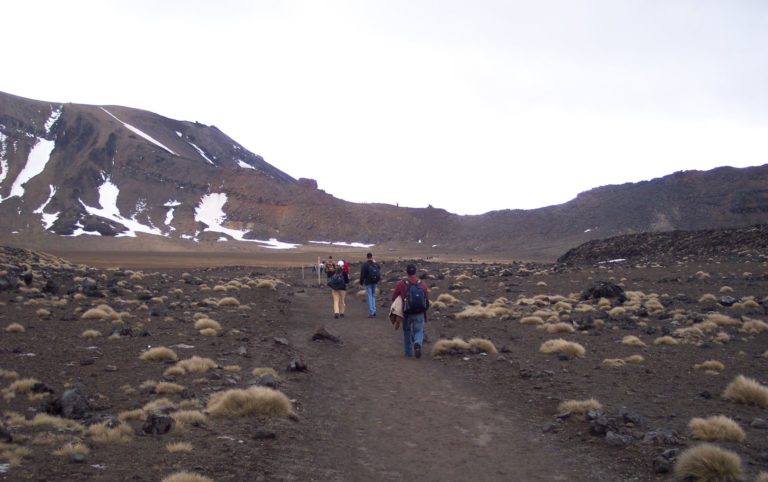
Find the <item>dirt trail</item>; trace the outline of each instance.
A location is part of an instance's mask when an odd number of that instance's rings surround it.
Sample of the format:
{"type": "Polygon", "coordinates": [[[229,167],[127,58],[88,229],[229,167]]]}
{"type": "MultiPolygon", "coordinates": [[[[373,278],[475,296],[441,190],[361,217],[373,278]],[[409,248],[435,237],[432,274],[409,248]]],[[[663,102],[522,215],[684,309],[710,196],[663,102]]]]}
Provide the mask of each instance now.
{"type": "MultiPolygon", "coordinates": [[[[402,351],[402,332],[393,330],[381,307],[378,318],[368,319],[365,304],[353,296],[348,297],[347,317],[335,321],[330,315],[330,297],[327,289],[310,288],[296,296],[291,317],[296,322],[292,343],[304,353],[311,370],[302,395],[302,424],[309,424],[317,437],[313,454],[306,453],[317,480],[492,480],[547,481],[602,479],[590,465],[582,463],[575,467],[551,446],[545,446],[538,430],[526,423],[509,402],[489,396],[481,385],[468,382],[449,367],[434,360],[427,353],[419,360],[404,357],[402,351]],[[308,335],[322,323],[342,338],[342,344],[310,341],[308,335]]],[[[303,457],[299,456],[292,463],[300,462],[303,457]]]]}

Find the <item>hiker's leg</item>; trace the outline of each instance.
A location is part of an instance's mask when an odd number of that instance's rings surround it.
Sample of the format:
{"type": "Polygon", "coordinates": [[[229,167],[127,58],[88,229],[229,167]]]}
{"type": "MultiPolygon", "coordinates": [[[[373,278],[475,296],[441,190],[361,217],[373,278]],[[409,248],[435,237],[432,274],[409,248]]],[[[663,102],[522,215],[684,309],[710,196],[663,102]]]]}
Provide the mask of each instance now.
{"type": "Polygon", "coordinates": [[[369,284],[365,286],[367,299],[369,315],[372,315],[376,313],[375,298],[375,294],[376,284],[369,284]]]}
{"type": "Polygon", "coordinates": [[[424,339],[424,331],[425,317],[423,313],[421,314],[409,315],[412,321],[413,341],[421,346],[423,345],[424,339]]]}
{"type": "Polygon", "coordinates": [[[334,314],[339,314],[339,301],[340,297],[339,292],[338,290],[332,290],[333,306],[334,314]]]}
{"type": "Polygon", "coordinates": [[[409,316],[405,316],[402,322],[404,341],[404,351],[406,356],[412,356],[413,352],[412,326],[409,316]]]}
{"type": "Polygon", "coordinates": [[[339,290],[339,297],[340,295],[339,305],[340,313],[343,314],[345,313],[345,303],[346,291],[344,290],[339,290]]]}

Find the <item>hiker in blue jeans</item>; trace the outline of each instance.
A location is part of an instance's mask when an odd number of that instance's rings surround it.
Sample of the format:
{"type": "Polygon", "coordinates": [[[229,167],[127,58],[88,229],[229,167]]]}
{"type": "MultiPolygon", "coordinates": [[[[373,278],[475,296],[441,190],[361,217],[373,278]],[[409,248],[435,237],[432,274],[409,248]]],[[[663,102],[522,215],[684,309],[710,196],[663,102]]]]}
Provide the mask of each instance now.
{"type": "Polygon", "coordinates": [[[365,287],[367,301],[369,313],[367,317],[371,318],[376,316],[376,301],[375,297],[377,284],[380,280],[380,266],[373,260],[373,256],[370,252],[366,254],[367,261],[362,265],[360,277],[360,285],[365,287]]]}
{"type": "Polygon", "coordinates": [[[406,268],[407,276],[398,282],[393,292],[392,301],[395,301],[399,296],[403,301],[403,322],[404,352],[407,357],[415,356],[418,360],[421,356],[424,339],[424,327],[426,320],[426,312],[429,306],[428,291],[426,284],[416,277],[416,265],[410,263],[406,268]]]}

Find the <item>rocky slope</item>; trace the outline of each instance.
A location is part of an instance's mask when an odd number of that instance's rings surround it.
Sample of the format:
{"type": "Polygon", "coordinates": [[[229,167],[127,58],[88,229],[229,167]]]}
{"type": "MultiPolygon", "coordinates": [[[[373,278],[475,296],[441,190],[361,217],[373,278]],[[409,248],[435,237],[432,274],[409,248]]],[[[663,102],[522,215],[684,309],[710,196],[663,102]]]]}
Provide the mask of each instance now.
{"type": "MultiPolygon", "coordinates": [[[[0,92],[0,243],[35,247],[85,246],[89,249],[115,249],[114,237],[136,237],[135,249],[222,249],[221,240],[252,240],[248,246],[289,247],[269,240],[304,244],[310,241],[351,241],[382,245],[420,246],[435,253],[493,254],[498,256],[552,259],[570,248],[593,239],[640,232],[735,227],[768,222],[768,165],[743,169],[725,167],[706,172],[681,172],[652,181],[593,189],[564,204],[532,210],[503,210],[476,216],[460,216],[436,208],[412,209],[380,204],[356,204],[333,198],[308,179],[296,180],[232,140],[214,126],[166,118],[150,112],[117,106],[96,106],[39,102],[0,92]]],[[[122,241],[118,249],[133,245],[122,241]]]]}

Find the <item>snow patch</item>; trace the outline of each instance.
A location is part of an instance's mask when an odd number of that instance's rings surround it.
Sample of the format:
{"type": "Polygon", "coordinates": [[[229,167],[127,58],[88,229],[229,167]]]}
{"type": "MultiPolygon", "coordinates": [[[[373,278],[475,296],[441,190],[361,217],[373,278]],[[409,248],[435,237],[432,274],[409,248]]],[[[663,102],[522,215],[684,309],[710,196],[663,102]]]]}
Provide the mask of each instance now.
{"type": "Polygon", "coordinates": [[[196,149],[201,156],[209,163],[213,165],[215,165],[215,164],[212,160],[207,157],[203,150],[193,143],[192,142],[188,142],[192,147],[196,149]]]}
{"type": "Polygon", "coordinates": [[[125,126],[125,127],[141,137],[147,140],[168,152],[173,155],[177,156],[179,155],[152,137],[135,127],[122,121],[106,109],[102,107],[100,108],[106,113],[125,126]]]}
{"type": "MultiPolygon", "coordinates": [[[[7,176],[9,167],[8,162],[6,158],[7,151],[6,144],[7,137],[0,131],[0,185],[4,181],[7,176]]],[[[0,202],[2,202],[2,197],[0,197],[0,202]]]]}
{"type": "Polygon", "coordinates": [[[47,230],[56,222],[61,212],[50,214],[45,213],[44,210],[50,202],[57,190],[53,185],[49,185],[50,193],[48,199],[37,209],[33,213],[42,215],[42,220],[44,229],[47,230]]]}
{"type": "Polygon", "coordinates": [[[50,130],[55,123],[59,118],[62,112],[62,108],[57,108],[59,109],[52,110],[51,116],[49,118],[46,122],[45,125],[46,133],[50,135],[50,130]]]}
{"type": "Polygon", "coordinates": [[[616,259],[599,262],[598,264],[613,263],[617,263],[626,261],[626,259],[622,258],[618,258],[620,259],[616,259]]]}
{"type": "Polygon", "coordinates": [[[375,246],[375,244],[368,244],[357,242],[347,243],[349,242],[342,242],[320,241],[309,241],[310,244],[318,244],[338,246],[348,247],[363,248],[369,248],[375,246]]]}
{"type": "Polygon", "coordinates": [[[244,235],[248,232],[227,228],[221,225],[226,221],[226,215],[223,208],[227,201],[227,195],[224,193],[211,193],[203,196],[195,210],[194,221],[201,222],[208,226],[205,230],[211,232],[215,232],[227,235],[239,241],[255,242],[264,245],[263,247],[271,249],[293,249],[297,247],[297,244],[280,242],[275,238],[271,238],[267,240],[244,239],[244,235]]]}
{"type": "Polygon", "coordinates": [[[183,134],[181,132],[177,131],[176,132],[177,136],[181,138],[182,136],[183,138],[183,134]]]}
{"type": "Polygon", "coordinates": [[[588,233],[592,231],[592,230],[590,227],[588,230],[587,228],[584,232],[584,233],[588,233]]]}
{"type": "Polygon", "coordinates": [[[38,141],[34,146],[30,152],[24,169],[20,172],[13,184],[9,197],[10,198],[15,196],[22,197],[25,191],[23,186],[29,181],[38,175],[43,172],[50,158],[51,153],[55,147],[55,141],[51,141],[44,139],[38,139],[38,141]]]}
{"type": "Polygon", "coordinates": [[[117,199],[119,194],[119,190],[117,186],[111,182],[109,178],[105,178],[104,183],[98,188],[99,194],[99,204],[103,207],[97,208],[88,206],[81,199],[80,202],[89,214],[102,217],[119,223],[126,227],[128,231],[124,233],[119,233],[117,237],[136,237],[136,233],[140,232],[157,235],[164,235],[159,229],[142,224],[135,219],[135,214],[133,218],[126,218],[121,215],[117,206],[117,199]]]}
{"type": "Polygon", "coordinates": [[[163,205],[166,207],[176,207],[182,204],[180,202],[176,200],[172,200],[167,202],[163,205]]]}
{"type": "Polygon", "coordinates": [[[253,166],[239,159],[237,161],[239,167],[249,169],[255,170],[257,169],[253,166]]]}

